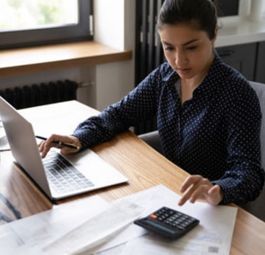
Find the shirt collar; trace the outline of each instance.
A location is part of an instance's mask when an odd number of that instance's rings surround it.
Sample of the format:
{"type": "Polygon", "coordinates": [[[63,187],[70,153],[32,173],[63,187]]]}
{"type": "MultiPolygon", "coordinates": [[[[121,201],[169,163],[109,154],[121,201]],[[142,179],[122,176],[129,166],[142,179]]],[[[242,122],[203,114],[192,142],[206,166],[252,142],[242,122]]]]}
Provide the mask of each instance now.
{"type": "Polygon", "coordinates": [[[166,65],[164,70],[162,70],[162,81],[167,82],[169,82],[173,80],[174,81],[178,79],[179,79],[179,77],[175,70],[174,71],[166,61],[166,64],[164,65],[166,65]]]}

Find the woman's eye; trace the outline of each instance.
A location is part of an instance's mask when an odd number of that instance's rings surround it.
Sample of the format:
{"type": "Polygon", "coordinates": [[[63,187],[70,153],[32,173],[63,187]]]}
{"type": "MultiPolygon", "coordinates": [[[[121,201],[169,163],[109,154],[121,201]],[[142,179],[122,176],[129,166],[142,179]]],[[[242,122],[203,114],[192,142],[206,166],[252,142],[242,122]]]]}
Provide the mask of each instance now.
{"type": "Polygon", "coordinates": [[[189,46],[191,47],[187,47],[186,50],[192,50],[190,51],[197,49],[197,46],[189,46]]]}
{"type": "Polygon", "coordinates": [[[171,51],[175,48],[168,46],[167,46],[163,48],[167,51],[171,51]]]}

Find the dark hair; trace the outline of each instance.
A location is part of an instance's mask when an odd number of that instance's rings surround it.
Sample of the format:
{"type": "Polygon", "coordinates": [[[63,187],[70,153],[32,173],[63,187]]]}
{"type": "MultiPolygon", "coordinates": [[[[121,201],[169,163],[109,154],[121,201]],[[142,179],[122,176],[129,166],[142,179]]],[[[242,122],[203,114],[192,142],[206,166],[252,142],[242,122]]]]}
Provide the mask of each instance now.
{"type": "Polygon", "coordinates": [[[194,25],[198,26],[198,29],[205,31],[208,35],[211,40],[216,36],[217,20],[217,14],[216,7],[214,1],[208,0],[165,0],[161,8],[158,19],[157,26],[158,29],[162,29],[163,25],[175,25],[181,23],[190,23],[194,25]]]}

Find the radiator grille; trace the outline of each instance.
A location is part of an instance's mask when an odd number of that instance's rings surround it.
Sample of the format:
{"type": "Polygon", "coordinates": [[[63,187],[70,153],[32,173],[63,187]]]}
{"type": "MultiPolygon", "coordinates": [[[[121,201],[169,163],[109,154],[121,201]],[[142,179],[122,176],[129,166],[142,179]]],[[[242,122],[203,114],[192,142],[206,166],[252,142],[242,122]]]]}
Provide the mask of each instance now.
{"type": "Polygon", "coordinates": [[[28,85],[0,90],[0,95],[8,101],[12,105],[17,109],[25,108],[30,107],[69,100],[73,100],[77,98],[77,89],[78,85],[77,82],[69,80],[62,80],[64,81],[59,81],[44,83],[28,85]]]}

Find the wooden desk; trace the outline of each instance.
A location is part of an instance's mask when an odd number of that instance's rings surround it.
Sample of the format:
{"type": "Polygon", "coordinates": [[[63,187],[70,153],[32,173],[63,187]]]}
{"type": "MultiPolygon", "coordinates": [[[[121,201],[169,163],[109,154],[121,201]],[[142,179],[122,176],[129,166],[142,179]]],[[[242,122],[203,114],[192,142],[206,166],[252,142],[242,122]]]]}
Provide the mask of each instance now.
{"type": "MultiPolygon", "coordinates": [[[[140,191],[158,184],[162,184],[179,194],[179,187],[188,174],[158,153],[130,132],[126,132],[119,135],[109,142],[94,147],[93,150],[101,156],[105,160],[122,172],[129,178],[129,183],[87,194],[88,195],[98,194],[107,200],[111,200],[140,191]]],[[[10,153],[2,153],[0,176],[0,192],[6,196],[13,204],[22,213],[23,217],[45,210],[52,206],[42,194],[34,187],[30,183],[18,169],[12,163],[10,153]]],[[[64,117],[65,123],[62,129],[66,132],[71,132],[78,122],[89,116],[98,113],[94,110],[74,101],[69,102],[31,108],[25,110],[21,110],[22,114],[33,123],[35,132],[50,132],[52,129],[55,133],[59,131],[63,124],[59,116],[64,117]],[[44,130],[44,119],[46,124],[44,130]],[[47,128],[51,130],[47,131],[47,128]]],[[[265,254],[265,223],[256,218],[243,210],[239,209],[232,243],[231,254],[250,254],[261,255],[265,254]]]]}

